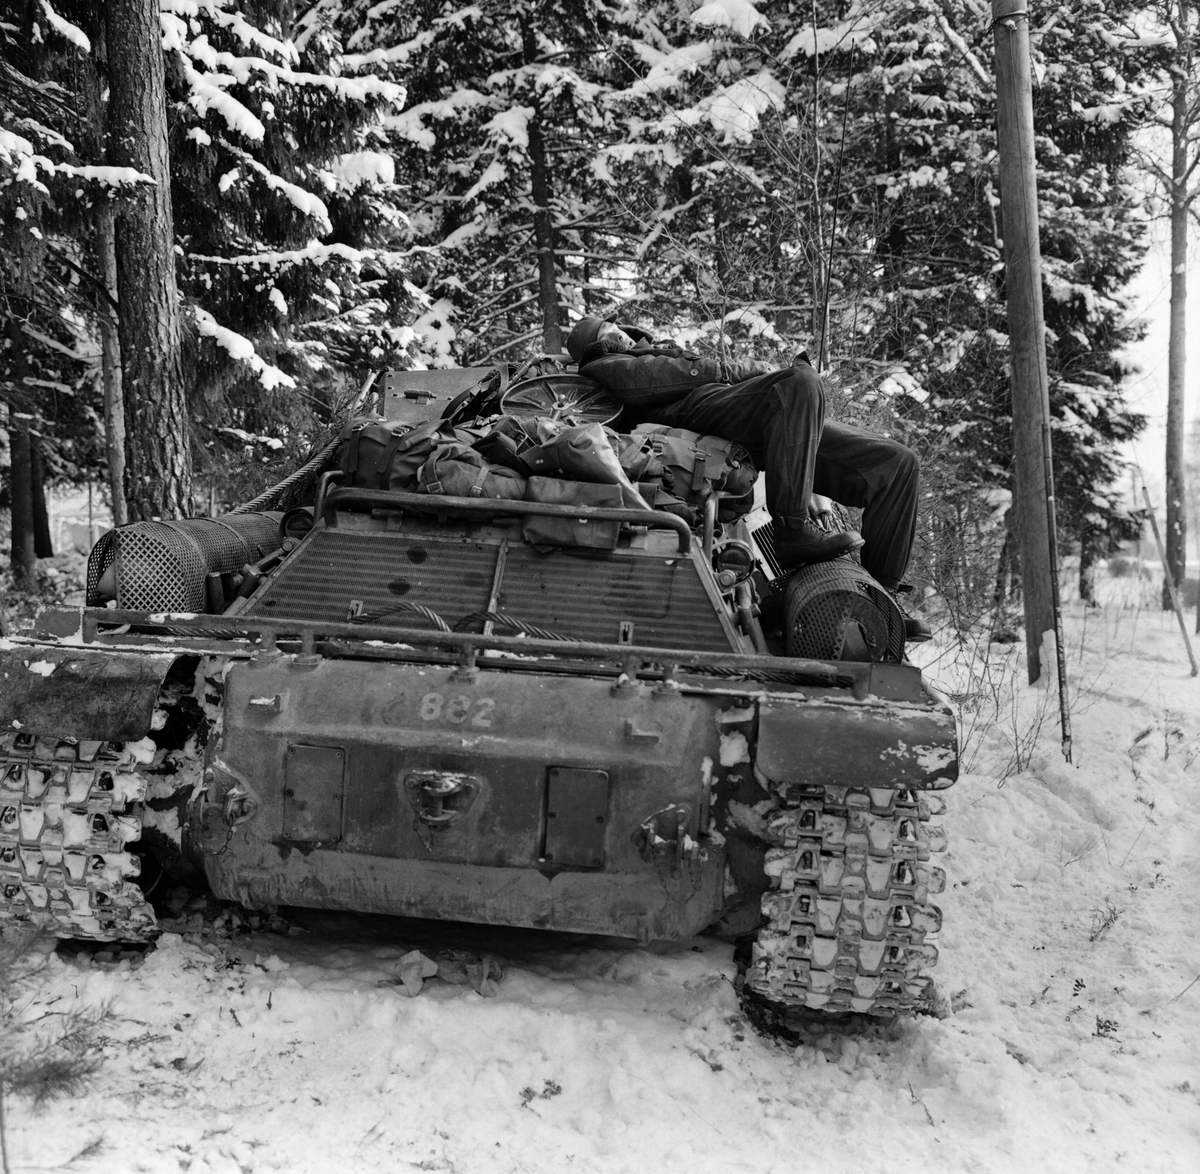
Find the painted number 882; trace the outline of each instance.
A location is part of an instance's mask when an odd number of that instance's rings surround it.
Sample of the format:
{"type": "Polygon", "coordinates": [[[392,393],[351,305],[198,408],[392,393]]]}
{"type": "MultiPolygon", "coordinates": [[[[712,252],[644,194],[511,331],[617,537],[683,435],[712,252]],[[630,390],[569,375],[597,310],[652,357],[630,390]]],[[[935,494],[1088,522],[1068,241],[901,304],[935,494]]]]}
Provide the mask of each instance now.
{"type": "Polygon", "coordinates": [[[492,715],[496,704],[493,698],[474,699],[464,695],[446,697],[439,693],[431,692],[422,697],[418,716],[424,721],[431,722],[444,720],[454,724],[467,723],[472,726],[487,728],[492,726],[492,715]]]}

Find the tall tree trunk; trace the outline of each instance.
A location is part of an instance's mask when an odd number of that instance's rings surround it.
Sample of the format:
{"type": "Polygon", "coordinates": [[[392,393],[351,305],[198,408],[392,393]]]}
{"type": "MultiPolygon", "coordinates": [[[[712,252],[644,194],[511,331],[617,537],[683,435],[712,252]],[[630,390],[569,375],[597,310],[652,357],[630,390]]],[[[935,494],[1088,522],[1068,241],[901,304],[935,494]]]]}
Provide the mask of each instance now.
{"type": "MultiPolygon", "coordinates": [[[[528,155],[530,163],[534,237],[537,256],[539,300],[543,318],[543,342],[546,353],[561,353],[565,348],[565,341],[561,330],[554,229],[551,207],[552,190],[540,109],[536,107],[528,125],[528,155]]],[[[522,24],[523,56],[527,66],[537,61],[539,49],[533,24],[527,22],[522,24]]]]}
{"type": "MultiPolygon", "coordinates": [[[[15,586],[25,590],[33,589],[36,579],[36,555],[33,495],[31,438],[28,420],[23,418],[23,407],[16,398],[9,401],[9,421],[11,521],[10,565],[15,586]]],[[[9,337],[13,350],[13,371],[17,384],[23,384],[25,377],[25,347],[18,319],[11,311],[8,318],[9,337]]]]}
{"type": "Polygon", "coordinates": [[[1080,571],[1079,586],[1081,602],[1088,606],[1094,607],[1098,606],[1096,595],[1096,568],[1098,560],[1097,545],[1090,534],[1085,533],[1080,542],[1080,571]]]}
{"type": "Polygon", "coordinates": [[[136,168],[154,180],[122,205],[116,221],[116,257],[126,434],[125,494],[131,518],[178,517],[191,514],[192,474],[188,418],[180,350],[179,304],[176,284],[165,102],[164,62],[157,0],[110,0],[106,7],[110,93],[109,116],[109,157],[113,165],[136,168]]]}
{"type": "MultiPolygon", "coordinates": [[[[876,251],[883,263],[885,289],[890,296],[900,295],[906,284],[906,261],[907,241],[905,196],[901,193],[895,199],[883,201],[881,207],[883,231],[879,235],[876,251]]],[[[896,131],[896,121],[899,110],[899,99],[894,93],[885,98],[886,117],[883,121],[883,147],[885,168],[892,173],[901,171],[903,161],[896,131]]],[[[884,340],[887,357],[898,360],[905,358],[907,342],[902,323],[898,321],[894,308],[889,314],[888,325],[884,340]]],[[[895,306],[906,306],[910,304],[903,296],[899,296],[895,306]]]]}
{"type": "Polygon", "coordinates": [[[560,353],[565,349],[560,323],[560,310],[557,286],[557,274],[553,220],[550,206],[551,190],[547,159],[539,113],[535,112],[528,125],[529,156],[531,168],[534,237],[538,264],[539,301],[542,309],[544,346],[547,353],[560,353]]]}
{"type": "Polygon", "coordinates": [[[30,437],[30,483],[32,506],[35,556],[39,558],[53,557],[54,551],[49,523],[49,515],[46,501],[44,476],[45,468],[38,439],[31,432],[30,437]]]}
{"type": "MultiPolygon", "coordinates": [[[[126,437],[118,317],[113,305],[101,304],[99,317],[102,352],[102,367],[106,450],[108,462],[108,482],[114,526],[122,526],[129,520],[124,487],[126,437]]],[[[101,264],[101,276],[106,289],[114,300],[118,297],[114,215],[111,205],[106,205],[98,211],[96,246],[101,264]]]]}
{"type": "Polygon", "coordinates": [[[1008,600],[1009,584],[1010,559],[1012,547],[1012,530],[1006,527],[1005,534],[998,557],[993,592],[993,604],[998,608],[1004,606],[1008,600]]]}
{"type": "MultiPolygon", "coordinates": [[[[94,244],[100,267],[100,279],[111,301],[100,299],[98,308],[108,485],[114,526],[124,525],[128,520],[124,486],[125,454],[125,426],[121,379],[119,324],[117,314],[118,282],[115,243],[115,215],[112,204],[106,200],[98,203],[95,214],[94,244]]],[[[94,12],[97,21],[88,30],[94,51],[86,62],[83,92],[87,105],[87,119],[96,156],[103,157],[108,121],[106,36],[104,6],[97,3],[94,12]]]]}
{"type": "MultiPolygon", "coordinates": [[[[1166,575],[1180,588],[1185,577],[1186,559],[1186,486],[1184,460],[1187,266],[1188,169],[1190,118],[1188,98],[1192,80],[1190,76],[1190,54],[1184,41],[1172,73],[1172,180],[1170,192],[1170,263],[1171,267],[1168,358],[1168,395],[1165,464],[1166,486],[1166,563],[1161,602],[1162,610],[1170,610],[1172,606],[1166,575]]],[[[1186,32],[1185,0],[1180,0],[1180,29],[1186,32]]]]}

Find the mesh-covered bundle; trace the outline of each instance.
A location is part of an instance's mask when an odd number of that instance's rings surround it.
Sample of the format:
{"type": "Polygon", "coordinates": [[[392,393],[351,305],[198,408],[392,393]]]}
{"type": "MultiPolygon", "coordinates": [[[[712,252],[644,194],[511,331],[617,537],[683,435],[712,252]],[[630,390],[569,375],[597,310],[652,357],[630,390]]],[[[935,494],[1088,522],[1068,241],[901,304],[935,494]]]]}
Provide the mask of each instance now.
{"type": "Polygon", "coordinates": [[[228,514],[219,519],[137,522],[104,533],[88,557],[87,605],[98,606],[115,597],[119,608],[146,611],[203,612],[205,607],[205,575],[211,572],[229,573],[256,562],[279,547],[279,513],[228,514]]]}
{"type": "Polygon", "coordinates": [[[844,558],[800,568],[789,576],[784,592],[785,606],[785,649],[788,656],[828,660],[901,662],[904,648],[904,620],[894,600],[860,565],[844,558]]]}

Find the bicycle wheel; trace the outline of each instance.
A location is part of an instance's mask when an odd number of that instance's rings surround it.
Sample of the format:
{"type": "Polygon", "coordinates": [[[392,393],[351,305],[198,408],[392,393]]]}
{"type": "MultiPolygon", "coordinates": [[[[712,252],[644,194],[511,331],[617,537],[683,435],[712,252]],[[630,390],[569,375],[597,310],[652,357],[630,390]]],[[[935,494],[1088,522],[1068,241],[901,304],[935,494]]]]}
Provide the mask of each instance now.
{"type": "Polygon", "coordinates": [[[575,425],[597,423],[608,424],[618,416],[622,406],[596,383],[579,375],[564,373],[554,373],[535,377],[511,386],[501,398],[501,409],[505,414],[523,416],[544,416],[575,425]]]}

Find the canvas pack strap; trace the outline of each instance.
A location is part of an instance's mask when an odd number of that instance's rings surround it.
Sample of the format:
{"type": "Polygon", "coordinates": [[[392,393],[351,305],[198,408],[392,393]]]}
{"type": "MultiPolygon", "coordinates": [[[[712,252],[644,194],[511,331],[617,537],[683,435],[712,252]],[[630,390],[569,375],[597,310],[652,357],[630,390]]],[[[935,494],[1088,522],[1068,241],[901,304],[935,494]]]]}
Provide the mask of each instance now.
{"type": "Polygon", "coordinates": [[[473,497],[482,497],[484,484],[485,480],[490,471],[488,464],[484,461],[480,467],[478,475],[468,494],[473,497]]]}
{"type": "Polygon", "coordinates": [[[393,432],[388,442],[384,447],[377,463],[378,489],[388,489],[389,470],[397,452],[406,438],[410,435],[410,431],[400,432],[393,432]]]}
{"type": "Polygon", "coordinates": [[[358,467],[360,456],[360,444],[362,432],[367,425],[361,424],[349,431],[345,474],[348,482],[353,483],[354,475],[358,467]]]}

